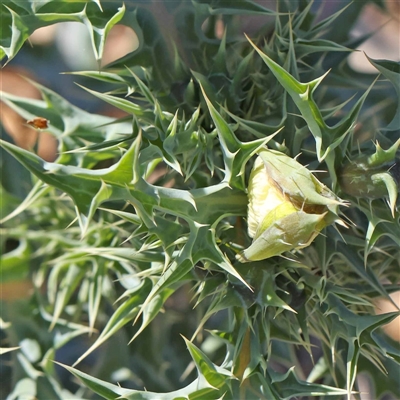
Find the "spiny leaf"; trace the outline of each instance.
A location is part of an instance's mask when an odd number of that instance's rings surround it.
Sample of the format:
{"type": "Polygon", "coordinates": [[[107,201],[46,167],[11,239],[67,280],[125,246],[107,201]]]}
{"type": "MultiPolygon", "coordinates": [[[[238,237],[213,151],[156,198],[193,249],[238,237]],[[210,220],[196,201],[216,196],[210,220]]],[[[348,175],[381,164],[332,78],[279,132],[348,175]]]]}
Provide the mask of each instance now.
{"type": "Polygon", "coordinates": [[[90,348],[81,356],[77,360],[74,364],[74,366],[81,362],[85,358],[106,341],[126,324],[131,321],[134,316],[138,314],[139,308],[143,302],[147,293],[151,287],[149,280],[143,280],[141,284],[130,293],[130,298],[122,303],[115,312],[114,312],[99,336],[90,348]]]}
{"type": "Polygon", "coordinates": [[[252,1],[248,0],[244,0],[239,3],[237,2],[233,3],[227,0],[216,0],[218,1],[213,1],[211,6],[208,6],[211,14],[220,14],[233,15],[237,14],[241,15],[246,14],[261,14],[274,15],[275,12],[260,5],[252,1]]]}
{"type": "Polygon", "coordinates": [[[294,310],[279,297],[276,292],[276,288],[274,287],[274,283],[271,275],[264,273],[262,283],[259,290],[258,296],[258,302],[265,307],[275,307],[284,309],[293,312],[298,313],[294,310]]]}
{"type": "MultiPolygon", "coordinates": [[[[326,74],[310,82],[305,84],[298,81],[283,68],[255,46],[248,37],[249,41],[275,76],[291,97],[300,111],[316,141],[317,158],[320,162],[327,158],[330,153],[337,147],[338,147],[345,138],[350,133],[360,109],[369,91],[364,94],[356,104],[351,112],[338,124],[334,127],[327,126],[318,107],[313,98],[313,94],[324,78],[326,74]]],[[[327,161],[331,176],[336,177],[332,163],[332,155],[327,161]]]]}
{"type": "MultiPolygon", "coordinates": [[[[372,65],[376,68],[391,82],[395,89],[397,94],[397,98],[400,98],[400,82],[399,78],[400,74],[400,63],[395,61],[387,60],[376,60],[371,58],[366,55],[367,58],[372,65]]],[[[399,129],[400,109],[400,101],[398,101],[397,108],[396,112],[391,121],[384,129],[390,131],[395,131],[399,129]]]]}
{"type": "Polygon", "coordinates": [[[236,378],[227,370],[217,366],[211,362],[207,356],[191,342],[184,338],[187,347],[195,363],[198,370],[199,375],[203,376],[211,386],[217,389],[222,389],[226,384],[226,378],[228,377],[232,379],[236,378]]]}
{"type": "MultiPolygon", "coordinates": [[[[20,115],[27,120],[40,116],[45,118],[51,122],[47,131],[54,135],[61,144],[59,150],[66,151],[76,147],[75,138],[81,138],[99,143],[106,139],[111,140],[117,137],[121,140],[121,133],[124,138],[132,133],[132,125],[125,123],[117,123],[115,119],[101,115],[89,113],[71,104],[61,96],[53,91],[39,84],[28,79],[42,94],[43,100],[30,99],[20,97],[4,92],[0,92],[2,100],[20,115]]],[[[64,153],[57,158],[57,162],[72,162],[71,157],[64,153]]]]}
{"type": "Polygon", "coordinates": [[[240,142],[236,137],[228,124],[217,111],[207,96],[201,84],[202,92],[215,125],[222,145],[222,149],[224,157],[225,169],[225,176],[224,180],[232,186],[240,189],[244,189],[244,170],[246,163],[250,158],[253,155],[273,137],[276,133],[265,138],[245,143],[240,142]]]}
{"type": "Polygon", "coordinates": [[[0,355],[13,351],[17,350],[21,347],[7,347],[9,348],[4,347],[0,347],[0,355]]]}
{"type": "Polygon", "coordinates": [[[134,103],[128,100],[107,94],[101,93],[84,87],[80,85],[77,86],[81,86],[80,87],[96,97],[121,110],[138,117],[144,116],[144,112],[142,108],[134,103]]]}
{"type": "Polygon", "coordinates": [[[121,194],[114,194],[111,184],[121,187],[130,183],[134,177],[133,165],[135,164],[134,157],[137,153],[140,142],[140,137],[121,158],[119,162],[115,164],[111,167],[100,170],[93,170],[70,166],[64,166],[60,164],[46,162],[32,153],[1,140],[0,144],[34,174],[44,182],[61,190],[70,195],[77,207],[83,235],[86,231],[89,223],[98,205],[110,198],[120,198],[121,194]],[[75,188],[80,188],[79,192],[75,188]]]}
{"type": "Polygon", "coordinates": [[[100,66],[104,50],[105,42],[108,35],[112,27],[120,21],[124,15],[125,11],[125,6],[123,2],[122,5],[114,15],[109,19],[105,21],[104,27],[94,26],[91,21],[86,12],[86,7],[81,18],[83,23],[87,26],[91,40],[94,53],[96,59],[99,65],[100,66]]]}
{"type": "Polygon", "coordinates": [[[52,330],[56,324],[58,319],[65,308],[70,298],[81,281],[85,273],[84,269],[73,264],[68,267],[67,272],[65,276],[60,282],[58,288],[57,295],[55,301],[53,314],[53,318],[52,322],[50,326],[50,330],[52,330]]]}
{"type": "Polygon", "coordinates": [[[327,385],[310,383],[298,379],[294,371],[295,367],[291,367],[287,373],[283,374],[278,374],[269,370],[274,388],[281,394],[281,399],[288,400],[293,399],[293,397],[302,396],[344,396],[348,393],[347,390],[333,387],[327,385]]]}
{"type": "Polygon", "coordinates": [[[217,391],[212,387],[203,379],[197,379],[187,386],[176,391],[165,393],[158,393],[147,391],[134,390],[121,388],[121,386],[111,384],[103,380],[98,379],[90,375],[72,367],[56,362],[54,362],[64,368],[84,383],[86,387],[90,388],[93,392],[98,394],[104,398],[110,400],[117,400],[121,399],[132,400],[153,400],[157,397],[157,400],[169,400],[184,399],[188,398],[192,400],[198,400],[207,398],[208,395],[217,391]]]}
{"type": "Polygon", "coordinates": [[[368,157],[368,165],[371,167],[376,167],[380,165],[394,161],[396,157],[396,154],[400,147],[400,139],[398,139],[391,147],[386,150],[381,147],[378,141],[376,144],[376,150],[374,154],[368,157]]]}
{"type": "Polygon", "coordinates": [[[58,365],[66,369],[84,383],[86,387],[87,387],[104,398],[110,400],[124,399],[130,393],[130,389],[124,389],[119,386],[103,381],[92,376],[88,374],[82,372],[76,369],[57,362],[54,362],[58,365]]]}
{"type": "Polygon", "coordinates": [[[23,279],[27,277],[29,272],[29,262],[32,256],[32,250],[31,250],[27,240],[21,238],[19,242],[18,247],[8,252],[4,253],[0,255],[0,282],[3,283],[23,279]]]}

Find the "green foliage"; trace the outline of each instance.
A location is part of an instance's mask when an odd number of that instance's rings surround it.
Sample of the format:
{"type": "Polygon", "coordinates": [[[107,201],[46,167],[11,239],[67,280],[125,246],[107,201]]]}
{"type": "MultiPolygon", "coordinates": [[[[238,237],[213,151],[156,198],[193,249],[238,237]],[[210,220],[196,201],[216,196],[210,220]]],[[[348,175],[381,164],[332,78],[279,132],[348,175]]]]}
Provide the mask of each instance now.
{"type": "Polygon", "coordinates": [[[378,399],[387,390],[400,397],[396,372],[400,362],[400,348],[383,334],[381,328],[396,317],[397,313],[375,315],[374,300],[394,292],[400,277],[399,169],[396,165],[399,110],[375,115],[372,123],[369,111],[376,103],[399,92],[399,64],[388,60],[370,60],[382,77],[364,75],[351,70],[346,57],[358,45],[350,40],[351,23],[363,8],[360,1],[318,21],[311,1],[278,1],[279,10],[271,10],[250,1],[203,0],[167,2],[128,2],[18,1],[6,0],[1,10],[1,57],[10,62],[32,32],[41,27],[64,21],[79,21],[89,30],[95,56],[100,66],[107,34],[116,23],[132,27],[139,39],[139,49],[99,71],[83,71],[76,74],[91,79],[94,86],[83,90],[128,114],[128,118],[116,119],[82,111],[51,90],[36,83],[43,100],[31,100],[2,93],[2,101],[28,120],[39,116],[51,121],[48,130],[58,141],[57,159],[52,163],[3,139],[0,146],[33,174],[30,191],[23,201],[6,178],[15,173],[8,164],[1,164],[1,278],[3,282],[30,277],[35,292],[24,304],[4,304],[4,318],[11,326],[3,325],[13,363],[11,400],[29,397],[60,399],[292,399],[297,397],[348,398],[359,390],[359,373],[369,373],[371,389],[378,399]],[[252,242],[246,233],[248,179],[255,155],[266,146],[293,158],[316,173],[321,181],[349,205],[339,210],[348,227],[326,227],[310,246],[242,266],[235,257],[252,242]],[[261,31],[243,36],[241,22],[256,17],[263,20],[261,31]],[[72,366],[63,365],[61,354],[77,345],[79,350],[72,366]],[[111,89],[105,94],[97,90],[95,82],[106,82],[111,89]],[[64,383],[59,365],[77,379],[64,383]],[[360,137],[355,124],[364,122],[366,131],[360,137]],[[217,27],[222,21],[225,32],[218,36],[217,27]]]}

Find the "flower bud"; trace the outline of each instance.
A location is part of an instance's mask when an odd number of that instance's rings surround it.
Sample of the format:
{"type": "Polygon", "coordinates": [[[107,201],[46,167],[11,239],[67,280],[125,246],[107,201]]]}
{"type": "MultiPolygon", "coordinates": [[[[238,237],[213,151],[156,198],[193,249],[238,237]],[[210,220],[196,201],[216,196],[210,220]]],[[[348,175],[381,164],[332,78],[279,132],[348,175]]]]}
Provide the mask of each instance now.
{"type": "Polygon", "coordinates": [[[324,185],[305,167],[295,160],[280,152],[268,149],[263,149],[256,160],[249,178],[248,195],[248,235],[253,238],[252,245],[236,257],[242,262],[261,260],[295,249],[299,249],[309,245],[324,227],[334,222],[342,223],[337,214],[338,206],[346,204],[324,185]]]}
{"type": "Polygon", "coordinates": [[[375,153],[368,155],[361,155],[343,166],[338,175],[339,181],[341,188],[345,193],[355,197],[363,197],[371,200],[379,198],[388,197],[388,202],[394,219],[395,215],[396,203],[400,186],[400,160],[397,156],[400,148],[400,137],[391,147],[385,150],[380,146],[378,142],[375,145],[376,149],[375,153]]]}
{"type": "Polygon", "coordinates": [[[362,156],[348,163],[343,167],[339,174],[339,181],[343,192],[355,197],[363,197],[371,199],[381,198],[388,195],[388,186],[385,179],[392,180],[397,187],[398,191],[400,188],[400,161],[397,162],[385,163],[375,166],[371,166],[368,161],[370,157],[366,156],[362,156]]]}

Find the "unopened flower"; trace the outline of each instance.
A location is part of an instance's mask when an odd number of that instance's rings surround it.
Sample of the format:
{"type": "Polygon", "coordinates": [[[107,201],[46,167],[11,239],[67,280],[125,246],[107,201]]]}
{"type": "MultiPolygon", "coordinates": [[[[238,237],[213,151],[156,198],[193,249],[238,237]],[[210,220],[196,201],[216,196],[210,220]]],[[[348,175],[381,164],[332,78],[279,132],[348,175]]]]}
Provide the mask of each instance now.
{"type": "Polygon", "coordinates": [[[395,211],[397,198],[400,191],[400,160],[397,155],[400,147],[400,139],[398,139],[389,149],[385,150],[380,147],[379,143],[376,143],[376,150],[374,154],[368,155],[361,155],[347,162],[339,172],[338,177],[341,188],[345,193],[355,197],[373,200],[378,198],[389,197],[389,203],[393,218],[395,215],[395,211]]]}
{"type": "Polygon", "coordinates": [[[299,249],[309,245],[324,227],[334,222],[343,223],[338,216],[338,206],[346,204],[323,184],[304,166],[295,160],[280,152],[268,149],[264,149],[259,153],[250,176],[248,190],[248,235],[254,239],[251,245],[236,257],[242,262],[261,260],[295,249],[299,249]]]}

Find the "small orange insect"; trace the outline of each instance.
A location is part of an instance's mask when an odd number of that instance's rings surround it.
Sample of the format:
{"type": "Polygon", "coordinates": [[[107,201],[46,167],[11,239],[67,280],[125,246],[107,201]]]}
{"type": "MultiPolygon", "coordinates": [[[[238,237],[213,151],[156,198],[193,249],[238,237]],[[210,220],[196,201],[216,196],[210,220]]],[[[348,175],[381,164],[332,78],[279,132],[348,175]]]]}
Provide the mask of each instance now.
{"type": "Polygon", "coordinates": [[[41,117],[37,117],[33,119],[28,121],[27,120],[27,124],[35,128],[36,129],[44,129],[48,128],[49,121],[45,118],[41,117]]]}

